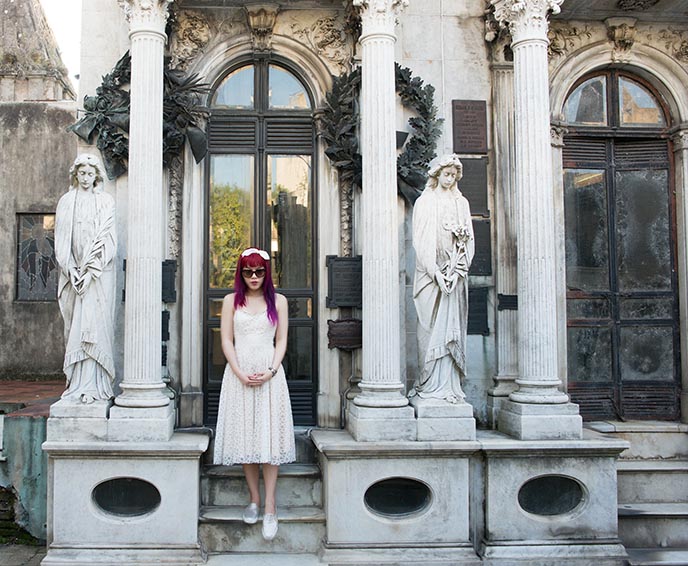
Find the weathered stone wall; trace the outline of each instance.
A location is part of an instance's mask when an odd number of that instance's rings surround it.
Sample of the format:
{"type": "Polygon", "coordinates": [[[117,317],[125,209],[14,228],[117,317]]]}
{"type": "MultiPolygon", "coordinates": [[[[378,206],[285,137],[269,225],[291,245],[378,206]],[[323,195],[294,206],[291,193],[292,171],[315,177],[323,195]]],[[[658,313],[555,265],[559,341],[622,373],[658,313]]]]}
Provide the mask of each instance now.
{"type": "Polygon", "coordinates": [[[0,103],[0,244],[0,330],[0,379],[43,377],[60,375],[64,353],[63,324],[56,301],[22,302],[16,300],[17,270],[17,213],[54,213],[58,198],[68,189],[68,172],[77,150],[76,136],[64,129],[76,120],[75,104],[71,102],[55,103],[0,103]]]}

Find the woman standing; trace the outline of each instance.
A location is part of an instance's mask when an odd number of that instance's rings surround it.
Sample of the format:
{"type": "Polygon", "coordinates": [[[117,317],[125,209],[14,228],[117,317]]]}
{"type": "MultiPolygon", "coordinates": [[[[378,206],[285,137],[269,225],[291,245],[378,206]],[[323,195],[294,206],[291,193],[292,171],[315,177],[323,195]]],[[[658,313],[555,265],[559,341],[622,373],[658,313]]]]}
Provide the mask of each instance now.
{"type": "Polygon", "coordinates": [[[235,279],[235,293],[224,297],[221,320],[221,337],[223,353],[228,361],[223,378],[214,451],[214,463],[225,465],[242,463],[250,495],[250,503],[243,512],[243,521],[249,525],[258,521],[260,501],[259,468],[262,463],[265,488],[265,502],[262,533],[265,540],[273,540],[278,530],[275,496],[279,464],[295,461],[295,445],[290,400],[284,371],[281,365],[287,346],[288,315],[286,298],[275,292],[271,277],[269,255],[266,251],[250,247],[242,253],[239,259],[235,279]]]}

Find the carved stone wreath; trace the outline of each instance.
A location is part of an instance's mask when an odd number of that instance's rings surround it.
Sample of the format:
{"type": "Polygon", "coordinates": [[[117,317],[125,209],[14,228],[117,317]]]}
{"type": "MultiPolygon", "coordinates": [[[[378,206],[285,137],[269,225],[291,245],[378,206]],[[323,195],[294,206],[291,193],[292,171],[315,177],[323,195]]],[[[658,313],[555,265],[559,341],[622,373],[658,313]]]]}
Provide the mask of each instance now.
{"type": "MultiPolygon", "coordinates": [[[[398,192],[412,205],[421,193],[425,180],[426,171],[430,161],[435,157],[436,144],[441,134],[441,125],[443,120],[437,117],[437,108],[434,103],[434,87],[423,83],[422,79],[412,76],[411,70],[395,64],[396,90],[404,106],[413,109],[416,115],[408,120],[412,133],[397,161],[398,192]]],[[[358,107],[358,99],[360,88],[360,69],[333,78],[333,87],[326,97],[326,106],[321,119],[322,134],[328,146],[325,152],[334,167],[338,170],[341,182],[361,188],[362,165],[357,131],[359,118],[358,107]]]]}

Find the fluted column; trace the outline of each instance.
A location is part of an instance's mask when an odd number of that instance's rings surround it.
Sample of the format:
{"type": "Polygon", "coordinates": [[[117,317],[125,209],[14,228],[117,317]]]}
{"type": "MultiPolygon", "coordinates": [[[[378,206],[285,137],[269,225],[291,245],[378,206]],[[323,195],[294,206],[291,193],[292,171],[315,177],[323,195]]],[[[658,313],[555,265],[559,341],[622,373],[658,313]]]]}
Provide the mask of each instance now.
{"type": "Polygon", "coordinates": [[[404,385],[401,381],[401,357],[399,311],[399,248],[398,244],[395,117],[396,102],[394,58],[395,30],[397,15],[408,4],[408,0],[354,0],[354,5],[360,8],[362,31],[361,143],[363,178],[361,209],[363,273],[363,333],[361,393],[355,397],[350,408],[349,428],[356,439],[364,440],[413,438],[413,410],[404,394],[404,385]],[[399,423],[402,419],[408,426],[399,423]]]}
{"type": "Polygon", "coordinates": [[[133,419],[161,420],[149,429],[136,433],[118,429],[119,421],[113,424],[114,436],[136,436],[155,438],[168,438],[172,431],[168,424],[170,409],[161,372],[161,300],[164,221],[165,217],[163,187],[162,154],[163,66],[165,38],[164,32],[171,0],[117,0],[125,13],[130,26],[131,54],[131,103],[129,141],[128,180],[124,361],[123,381],[120,385],[122,392],[115,400],[116,407],[111,411],[111,417],[124,419],[127,424],[136,426],[133,419]]]}
{"type": "MultiPolygon", "coordinates": [[[[514,121],[513,82],[513,64],[509,62],[494,63],[492,68],[495,141],[496,176],[495,181],[495,213],[497,239],[496,288],[499,297],[496,314],[496,357],[497,369],[494,379],[495,383],[488,393],[488,420],[492,426],[496,427],[500,406],[516,388],[515,381],[518,375],[518,316],[514,299],[517,295],[516,220],[514,121]]],[[[504,50],[495,48],[493,52],[504,50]]]]}
{"type": "Polygon", "coordinates": [[[518,202],[516,220],[518,250],[517,269],[518,291],[518,369],[517,388],[510,396],[499,415],[499,429],[522,439],[559,438],[580,438],[582,431],[582,423],[576,405],[569,403],[568,395],[560,390],[562,383],[558,374],[556,277],[554,207],[551,156],[547,46],[548,11],[558,12],[562,0],[492,0],[497,20],[510,27],[514,62],[514,128],[516,197],[518,202]]]}

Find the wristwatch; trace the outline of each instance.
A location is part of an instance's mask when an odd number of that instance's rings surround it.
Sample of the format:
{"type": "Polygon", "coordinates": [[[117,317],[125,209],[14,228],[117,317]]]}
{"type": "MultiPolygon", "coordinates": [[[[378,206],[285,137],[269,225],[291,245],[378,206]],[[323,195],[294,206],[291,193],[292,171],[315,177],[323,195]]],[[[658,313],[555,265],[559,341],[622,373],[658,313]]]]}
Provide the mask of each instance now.
{"type": "Polygon", "coordinates": [[[271,371],[273,377],[275,376],[278,370],[273,368],[274,367],[268,367],[268,370],[271,371]]]}

